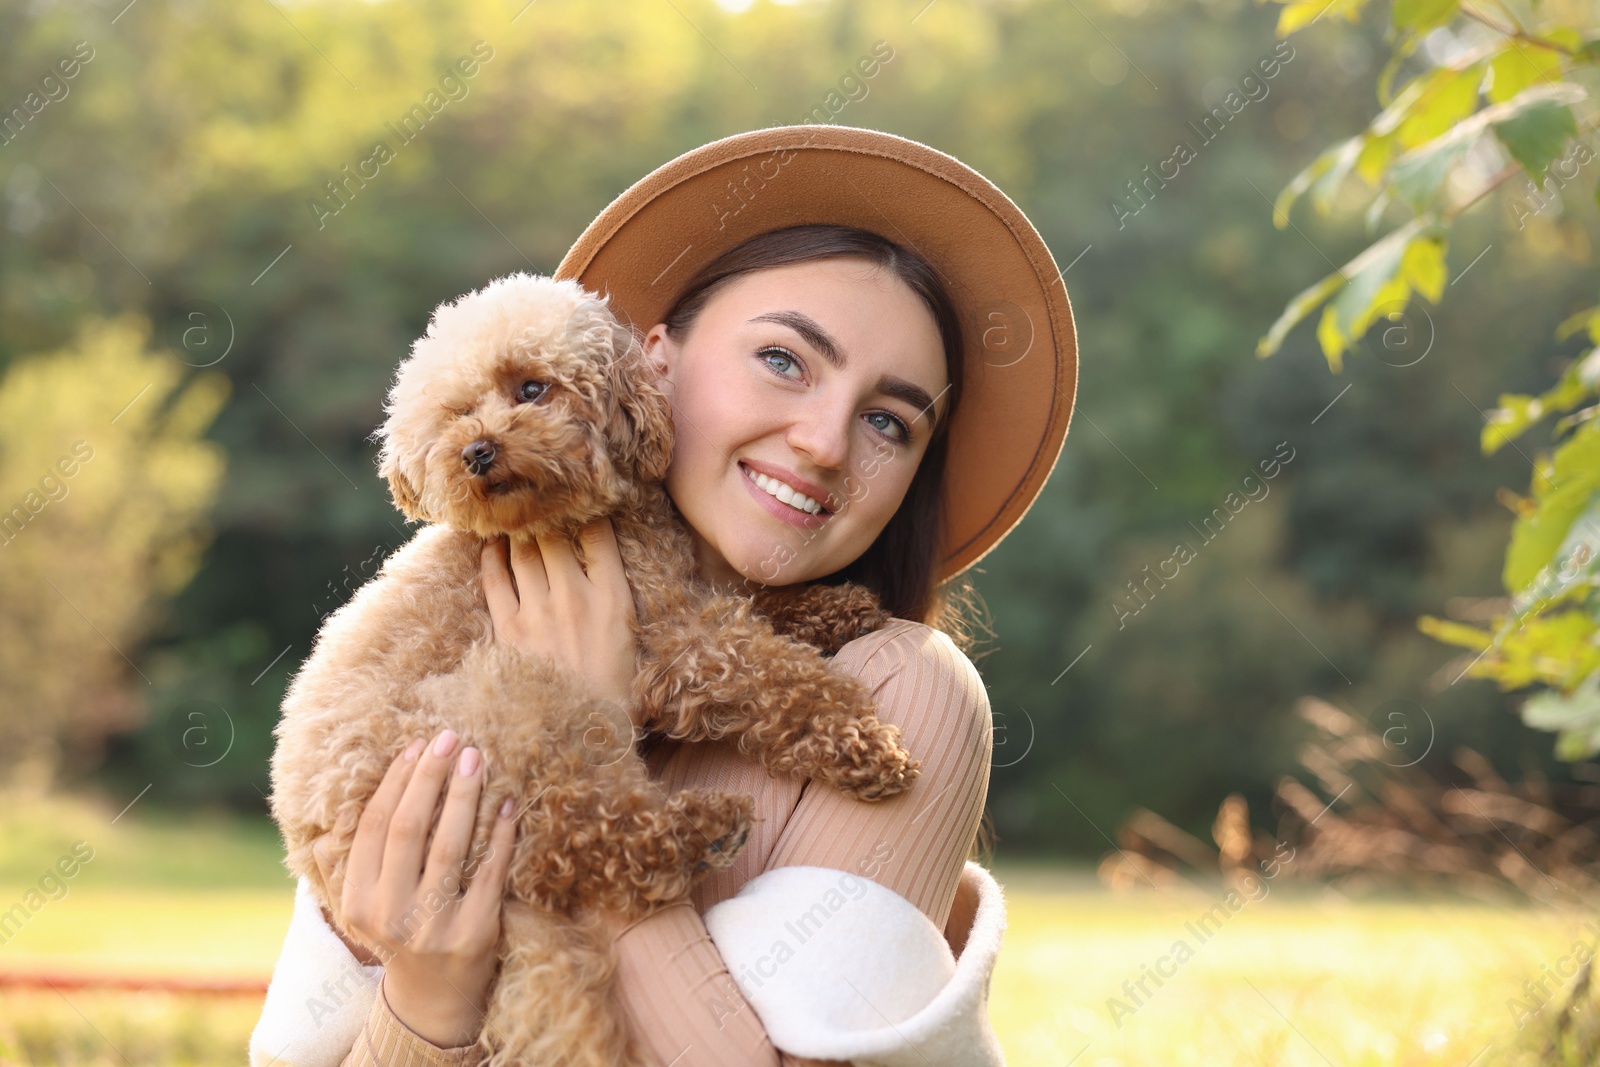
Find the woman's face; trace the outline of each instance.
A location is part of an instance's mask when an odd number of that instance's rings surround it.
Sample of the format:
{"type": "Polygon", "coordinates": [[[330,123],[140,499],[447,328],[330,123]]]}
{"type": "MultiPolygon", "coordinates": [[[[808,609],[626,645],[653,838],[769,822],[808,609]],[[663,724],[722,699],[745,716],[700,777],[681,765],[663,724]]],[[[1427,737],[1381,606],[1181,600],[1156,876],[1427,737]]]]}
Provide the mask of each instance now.
{"type": "Polygon", "coordinates": [[[758,270],[731,280],[709,299],[687,335],[675,342],[659,323],[646,334],[645,351],[658,370],[675,416],[675,446],[664,486],[691,527],[701,576],[718,584],[784,585],[816,579],[838,570],[866,551],[898,508],[926,449],[931,429],[949,406],[942,342],[935,320],[918,296],[890,273],[863,258],[838,257],[758,270]]]}

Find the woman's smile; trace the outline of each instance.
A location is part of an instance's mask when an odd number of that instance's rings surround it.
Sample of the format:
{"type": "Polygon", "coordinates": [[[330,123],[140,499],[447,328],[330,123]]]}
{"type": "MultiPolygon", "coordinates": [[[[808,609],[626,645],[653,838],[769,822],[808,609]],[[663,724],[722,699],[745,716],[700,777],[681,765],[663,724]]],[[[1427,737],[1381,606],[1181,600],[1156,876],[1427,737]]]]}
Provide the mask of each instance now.
{"type": "Polygon", "coordinates": [[[741,460],[738,465],[745,486],[763,509],[780,520],[805,529],[820,529],[833,514],[813,498],[796,492],[785,482],[754,471],[741,460]]]}

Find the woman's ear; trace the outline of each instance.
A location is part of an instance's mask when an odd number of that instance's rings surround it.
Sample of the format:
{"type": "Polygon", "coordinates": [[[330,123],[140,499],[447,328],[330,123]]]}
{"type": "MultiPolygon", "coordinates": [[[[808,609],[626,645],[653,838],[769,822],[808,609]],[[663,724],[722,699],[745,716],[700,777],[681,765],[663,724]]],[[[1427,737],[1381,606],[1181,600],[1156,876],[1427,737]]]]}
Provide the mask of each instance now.
{"type": "Polygon", "coordinates": [[[643,351],[646,368],[655,378],[658,386],[670,397],[672,389],[671,374],[672,368],[678,354],[678,346],[668,334],[664,323],[658,323],[648,332],[643,342],[643,351]]]}

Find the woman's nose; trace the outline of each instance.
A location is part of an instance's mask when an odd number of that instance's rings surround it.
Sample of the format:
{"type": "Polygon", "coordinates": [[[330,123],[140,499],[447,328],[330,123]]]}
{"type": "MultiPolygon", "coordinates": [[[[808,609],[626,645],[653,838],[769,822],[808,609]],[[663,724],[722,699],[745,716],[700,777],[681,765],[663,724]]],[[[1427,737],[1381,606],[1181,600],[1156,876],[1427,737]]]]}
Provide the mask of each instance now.
{"type": "Polygon", "coordinates": [[[841,469],[848,460],[850,423],[848,418],[818,412],[792,424],[788,436],[790,446],[805,455],[820,468],[841,469]]]}

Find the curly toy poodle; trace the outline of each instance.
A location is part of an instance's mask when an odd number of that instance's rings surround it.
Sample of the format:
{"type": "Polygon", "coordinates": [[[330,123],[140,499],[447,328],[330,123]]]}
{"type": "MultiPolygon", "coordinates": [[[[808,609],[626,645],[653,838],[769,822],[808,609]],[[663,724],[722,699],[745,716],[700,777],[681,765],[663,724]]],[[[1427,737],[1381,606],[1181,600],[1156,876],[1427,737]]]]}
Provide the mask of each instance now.
{"type": "Polygon", "coordinates": [[[425,524],[323,627],[284,699],[272,764],[272,811],[284,836],[289,870],[307,878],[339,920],[310,848],[324,834],[341,875],[359,815],[392,760],[410,741],[450,727],[485,755],[475,855],[485,847],[494,809],[509,794],[520,809],[499,947],[501,967],[479,1044],[490,1063],[608,1067],[636,1062],[638,1053],[610,991],[616,961],[598,935],[600,915],[633,917],[686,897],[697,874],[730,863],[748,834],[752,797],[699,789],[668,794],[648,777],[625,709],[593,699],[567,668],[495,641],[480,578],[480,548],[488,537],[563,536],[582,557],[578,529],[610,515],[635,600],[639,664],[632,693],[649,731],[684,740],[729,738],[772,773],[805,776],[869,801],[910,788],[920,766],[900,745],[898,728],[877,718],[865,683],[829,668],[823,655],[888,618],[872,595],[857,586],[803,586],[719,596],[696,577],[691,538],[661,485],[673,444],[671,410],[648,368],[637,334],[577,282],[516,273],[440,307],[396,374],[385,408],[380,469],[400,510],[425,524]]]}

